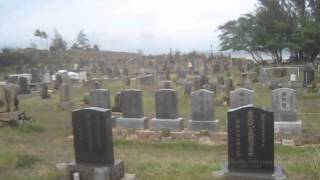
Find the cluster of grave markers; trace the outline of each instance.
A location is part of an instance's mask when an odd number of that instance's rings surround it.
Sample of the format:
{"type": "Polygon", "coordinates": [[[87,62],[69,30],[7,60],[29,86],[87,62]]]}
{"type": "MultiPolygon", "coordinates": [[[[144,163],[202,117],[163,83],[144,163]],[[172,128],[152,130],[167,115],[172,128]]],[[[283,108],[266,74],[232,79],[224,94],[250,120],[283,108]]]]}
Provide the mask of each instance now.
{"type": "MultiPolygon", "coordinates": [[[[155,91],[155,104],[156,114],[154,118],[150,119],[144,116],[143,103],[143,92],[140,90],[134,89],[122,90],[120,96],[121,108],[122,116],[116,119],[114,123],[118,128],[141,129],[161,130],[166,129],[172,131],[181,131],[184,129],[183,124],[183,118],[179,117],[178,108],[178,99],[176,90],[170,89],[162,89],[155,91]]],[[[194,91],[191,96],[192,106],[192,118],[190,121],[190,129],[198,131],[203,130],[214,131],[218,130],[218,120],[214,120],[214,113],[213,92],[208,90],[200,89],[201,90],[194,91]]],[[[110,94],[108,90],[102,89],[96,89],[94,90],[90,90],[90,106],[111,109],[110,102],[110,94]]]]}
{"type": "MultiPolygon", "coordinates": [[[[176,90],[170,89],[160,89],[155,91],[155,117],[150,119],[144,116],[143,103],[143,93],[141,90],[133,89],[128,89],[120,92],[119,97],[121,103],[120,108],[121,108],[122,116],[118,118],[113,118],[113,124],[119,128],[136,129],[167,130],[174,131],[184,131],[183,118],[179,116],[178,109],[178,99],[176,90]]],[[[297,108],[296,91],[288,88],[280,88],[272,91],[272,106],[275,118],[275,130],[277,133],[292,134],[300,134],[302,129],[302,123],[297,118],[297,108]]],[[[192,118],[189,122],[189,129],[193,131],[198,131],[205,130],[213,132],[218,130],[219,126],[219,120],[215,120],[214,111],[214,96],[212,91],[200,89],[191,93],[192,118]]],[[[250,104],[255,104],[255,91],[244,88],[239,88],[230,92],[230,108],[235,108],[250,104]]],[[[103,89],[90,90],[90,96],[89,98],[90,106],[111,109],[110,100],[110,91],[103,89]]]]}
{"type": "MultiPolygon", "coordinates": [[[[213,175],[216,176],[231,178],[276,179],[286,179],[286,176],[280,166],[275,165],[274,160],[274,131],[275,121],[284,120],[292,121],[296,116],[290,114],[291,110],[296,108],[295,103],[294,90],[283,88],[275,90],[272,93],[276,103],[281,105],[274,107],[274,112],[254,107],[255,99],[254,91],[242,88],[231,91],[231,108],[228,112],[227,116],[228,130],[228,161],[224,169],[213,175]]],[[[109,91],[102,89],[90,90],[90,104],[95,107],[72,111],[72,121],[74,137],[74,142],[76,162],[69,165],[70,179],[79,176],[83,179],[89,179],[93,177],[98,177],[106,179],[121,179],[124,175],[124,166],[123,161],[118,160],[114,160],[112,133],[113,124],[110,107],[109,91]]],[[[156,117],[151,120],[151,129],[157,130],[170,127],[173,130],[180,130],[182,124],[177,112],[177,95],[175,90],[169,89],[160,89],[155,92],[156,108],[156,117]]],[[[146,119],[143,112],[142,91],[138,90],[125,90],[121,92],[122,117],[118,119],[117,125],[140,129],[146,127],[146,119]]],[[[196,110],[192,110],[192,123],[198,121],[205,124],[196,125],[198,128],[207,127],[209,123],[213,122],[213,92],[201,89],[192,93],[192,107],[196,110]]]]}

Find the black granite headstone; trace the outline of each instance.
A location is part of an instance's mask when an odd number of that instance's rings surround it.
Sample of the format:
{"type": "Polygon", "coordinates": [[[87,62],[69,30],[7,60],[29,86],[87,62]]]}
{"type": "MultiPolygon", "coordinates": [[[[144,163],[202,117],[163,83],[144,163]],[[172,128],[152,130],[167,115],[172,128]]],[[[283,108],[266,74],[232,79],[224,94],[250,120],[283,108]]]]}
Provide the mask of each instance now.
{"type": "Polygon", "coordinates": [[[74,143],[76,163],[92,164],[101,165],[113,165],[114,163],[113,143],[112,134],[112,130],[111,111],[106,109],[95,107],[90,108],[82,109],[72,111],[72,123],[73,127],[74,143]]]}
{"type": "Polygon", "coordinates": [[[232,172],[267,173],[274,173],[274,121],[273,112],[267,111],[248,105],[249,106],[244,106],[234,109],[228,110],[228,169],[232,172]]]}

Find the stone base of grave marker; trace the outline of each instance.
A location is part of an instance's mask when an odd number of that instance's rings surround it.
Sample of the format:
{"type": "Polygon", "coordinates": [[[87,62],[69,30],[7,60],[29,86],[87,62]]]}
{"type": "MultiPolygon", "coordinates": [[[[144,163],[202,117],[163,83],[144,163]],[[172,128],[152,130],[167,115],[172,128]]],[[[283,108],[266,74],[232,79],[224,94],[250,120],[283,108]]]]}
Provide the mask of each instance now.
{"type": "Polygon", "coordinates": [[[113,166],[97,166],[85,164],[78,164],[72,163],[68,165],[69,179],[72,180],[79,180],[77,179],[84,180],[121,180],[124,176],[124,165],[123,161],[119,160],[116,160],[113,166]]]}
{"type": "Polygon", "coordinates": [[[274,132],[278,134],[301,134],[302,130],[302,121],[289,122],[281,121],[277,121],[275,122],[274,123],[274,132]]]}
{"type": "Polygon", "coordinates": [[[196,131],[207,130],[205,131],[213,132],[218,131],[219,127],[219,120],[209,121],[195,121],[191,120],[189,121],[190,127],[188,128],[192,131],[196,131]]]}
{"type": "Polygon", "coordinates": [[[140,118],[127,118],[121,117],[117,119],[116,126],[119,128],[136,129],[147,129],[147,124],[148,122],[146,117],[140,118]]]}
{"type": "Polygon", "coordinates": [[[229,171],[228,166],[229,165],[225,165],[222,171],[214,172],[212,174],[215,178],[231,180],[287,180],[287,177],[283,170],[280,166],[276,165],[275,164],[274,172],[272,173],[264,173],[246,172],[237,172],[229,171]]]}
{"type": "Polygon", "coordinates": [[[152,118],[150,122],[150,129],[153,130],[162,130],[167,129],[171,131],[182,131],[183,129],[183,118],[171,119],[162,119],[152,118]]]}

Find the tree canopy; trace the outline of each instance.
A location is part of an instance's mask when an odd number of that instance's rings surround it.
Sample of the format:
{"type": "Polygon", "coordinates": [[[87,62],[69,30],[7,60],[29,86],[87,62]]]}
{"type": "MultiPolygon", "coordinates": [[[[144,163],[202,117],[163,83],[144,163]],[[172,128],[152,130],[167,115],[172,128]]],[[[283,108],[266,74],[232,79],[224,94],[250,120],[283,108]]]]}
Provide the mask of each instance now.
{"type": "Polygon", "coordinates": [[[245,51],[251,54],[252,58],[260,64],[263,60],[261,54],[266,53],[271,55],[274,62],[279,63],[283,62],[283,54],[285,51],[290,53],[291,57],[289,58],[295,61],[314,61],[317,56],[320,52],[320,1],[316,0],[260,0],[256,8],[253,13],[249,13],[242,16],[235,20],[229,21],[219,27],[220,33],[219,38],[221,41],[220,45],[222,50],[245,51]]]}

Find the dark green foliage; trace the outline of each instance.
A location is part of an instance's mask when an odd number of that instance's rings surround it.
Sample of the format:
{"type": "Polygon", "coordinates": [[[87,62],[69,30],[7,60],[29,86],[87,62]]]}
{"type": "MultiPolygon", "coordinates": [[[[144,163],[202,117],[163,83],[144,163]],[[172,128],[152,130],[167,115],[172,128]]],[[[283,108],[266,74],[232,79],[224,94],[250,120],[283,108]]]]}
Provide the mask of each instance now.
{"type": "Polygon", "coordinates": [[[314,61],[320,51],[320,2],[313,0],[259,0],[257,7],[253,13],[242,16],[236,20],[230,21],[219,27],[221,33],[219,37],[221,41],[221,50],[245,51],[251,54],[254,60],[259,63],[262,63],[261,53],[267,53],[271,55],[275,63],[281,63],[283,60],[283,52],[290,52],[292,60],[301,61],[314,61]]]}

